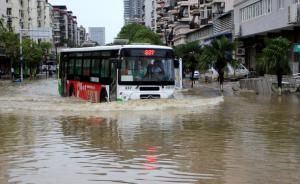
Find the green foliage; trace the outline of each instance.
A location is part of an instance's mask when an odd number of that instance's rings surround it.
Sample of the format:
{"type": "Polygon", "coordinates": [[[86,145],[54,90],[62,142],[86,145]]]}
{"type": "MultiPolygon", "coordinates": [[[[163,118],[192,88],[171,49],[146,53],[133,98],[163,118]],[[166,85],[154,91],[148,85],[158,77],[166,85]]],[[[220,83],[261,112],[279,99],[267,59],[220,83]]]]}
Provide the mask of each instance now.
{"type": "Polygon", "coordinates": [[[198,41],[194,41],[196,42],[192,42],[185,44],[180,45],[173,48],[176,56],[179,58],[182,58],[183,62],[183,67],[191,69],[191,68],[195,68],[197,67],[197,63],[196,59],[201,52],[201,48],[198,41]]]}
{"type": "Polygon", "coordinates": [[[162,43],[160,39],[159,35],[158,35],[145,26],[137,24],[128,24],[122,28],[118,35],[118,39],[128,39],[129,41],[129,43],[147,43],[152,44],[161,45],[162,43]]]}
{"type": "Polygon", "coordinates": [[[269,39],[265,40],[266,46],[263,50],[261,54],[259,55],[257,64],[259,68],[263,69],[266,73],[273,74],[280,74],[278,73],[286,74],[290,72],[290,69],[288,61],[289,41],[288,39],[281,37],[277,37],[279,38],[269,39]]]}
{"type": "Polygon", "coordinates": [[[1,45],[4,49],[5,53],[5,55],[11,59],[13,65],[17,63],[19,59],[19,39],[18,35],[12,32],[9,32],[5,29],[0,32],[0,41],[1,45]]]}
{"type": "Polygon", "coordinates": [[[197,58],[202,69],[207,69],[208,66],[210,66],[214,65],[218,71],[224,70],[224,69],[227,64],[227,62],[231,62],[231,58],[230,57],[232,53],[232,51],[236,49],[237,45],[235,42],[232,42],[227,38],[223,36],[221,38],[213,40],[210,45],[208,45],[204,46],[202,54],[197,58]]]}
{"type": "Polygon", "coordinates": [[[23,56],[25,63],[26,64],[31,65],[35,65],[39,64],[41,60],[43,55],[43,51],[41,47],[35,42],[29,39],[24,39],[23,42],[23,56]]]}

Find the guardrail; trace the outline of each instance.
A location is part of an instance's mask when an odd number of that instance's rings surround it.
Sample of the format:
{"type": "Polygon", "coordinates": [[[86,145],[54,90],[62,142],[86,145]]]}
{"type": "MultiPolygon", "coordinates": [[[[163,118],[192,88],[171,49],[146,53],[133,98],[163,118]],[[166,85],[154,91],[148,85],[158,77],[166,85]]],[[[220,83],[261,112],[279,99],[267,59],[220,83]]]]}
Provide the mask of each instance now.
{"type": "MultiPolygon", "coordinates": [[[[240,82],[240,88],[243,90],[251,90],[258,94],[265,95],[270,95],[277,90],[278,83],[277,82],[277,77],[274,75],[264,75],[264,77],[256,78],[241,79],[240,82]]],[[[300,87],[300,73],[292,76],[283,76],[282,85],[282,91],[285,92],[290,92],[292,93],[297,91],[300,87]]]]}

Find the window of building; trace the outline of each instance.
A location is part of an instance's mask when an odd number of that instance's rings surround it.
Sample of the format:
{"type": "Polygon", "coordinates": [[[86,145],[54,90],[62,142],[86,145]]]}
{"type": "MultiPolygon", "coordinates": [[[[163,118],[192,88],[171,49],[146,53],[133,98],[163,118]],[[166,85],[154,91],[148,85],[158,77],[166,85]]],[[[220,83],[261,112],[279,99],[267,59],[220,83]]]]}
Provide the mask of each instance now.
{"type": "Polygon", "coordinates": [[[278,0],[278,9],[280,9],[284,8],[284,0],[278,0]]]}
{"type": "Polygon", "coordinates": [[[12,8],[7,8],[7,13],[6,11],[7,16],[13,15],[12,14],[12,8]]]}
{"type": "MultiPolygon", "coordinates": [[[[240,10],[240,14],[242,22],[248,21],[258,17],[261,16],[268,14],[272,12],[272,0],[261,0],[245,7],[240,10]]],[[[277,0],[279,1],[277,2],[282,1],[282,7],[283,5],[283,0],[277,0]]]]}
{"type": "Polygon", "coordinates": [[[300,4],[300,0],[294,0],[294,4],[300,4]]]}

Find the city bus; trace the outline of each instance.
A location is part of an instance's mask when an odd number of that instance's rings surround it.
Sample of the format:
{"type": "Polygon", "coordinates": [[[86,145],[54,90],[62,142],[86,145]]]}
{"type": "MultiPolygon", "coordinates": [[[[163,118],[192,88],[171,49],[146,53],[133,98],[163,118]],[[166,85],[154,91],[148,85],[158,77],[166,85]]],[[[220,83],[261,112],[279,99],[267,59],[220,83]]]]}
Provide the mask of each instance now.
{"type": "Polygon", "coordinates": [[[164,46],[146,45],[125,45],[121,46],[105,46],[78,48],[63,49],[60,53],[59,76],[59,91],[61,96],[73,96],[93,102],[124,101],[130,100],[147,99],[172,98],[175,90],[175,74],[179,64],[174,59],[174,54],[172,48],[164,46]]]}

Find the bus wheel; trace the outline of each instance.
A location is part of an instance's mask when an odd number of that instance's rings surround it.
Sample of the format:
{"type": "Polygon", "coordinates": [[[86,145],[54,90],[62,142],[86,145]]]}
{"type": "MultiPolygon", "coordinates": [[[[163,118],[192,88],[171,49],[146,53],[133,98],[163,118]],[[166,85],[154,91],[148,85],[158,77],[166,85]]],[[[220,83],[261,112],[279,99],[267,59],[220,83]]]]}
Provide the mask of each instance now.
{"type": "Polygon", "coordinates": [[[74,86],[72,85],[71,84],[69,92],[69,96],[75,96],[74,86]]]}
{"type": "Polygon", "coordinates": [[[107,93],[105,89],[103,89],[102,91],[101,89],[100,98],[100,103],[107,102],[108,102],[108,97],[107,93]]]}

